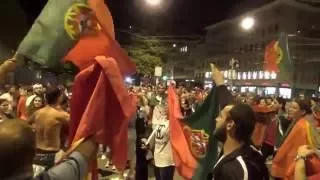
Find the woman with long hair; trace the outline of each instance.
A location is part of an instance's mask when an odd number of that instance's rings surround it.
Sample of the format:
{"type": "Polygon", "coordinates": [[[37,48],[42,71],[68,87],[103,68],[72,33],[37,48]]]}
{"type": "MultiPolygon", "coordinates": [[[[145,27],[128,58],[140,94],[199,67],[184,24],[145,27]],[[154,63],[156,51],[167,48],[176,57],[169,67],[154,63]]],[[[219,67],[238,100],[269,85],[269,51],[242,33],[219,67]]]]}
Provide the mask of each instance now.
{"type": "Polygon", "coordinates": [[[32,116],[33,114],[33,113],[42,108],[45,106],[44,99],[40,96],[35,96],[32,100],[30,105],[28,106],[27,111],[28,117],[32,116]]]}
{"type": "Polygon", "coordinates": [[[314,123],[309,120],[312,113],[310,101],[298,99],[298,100],[293,101],[290,105],[288,112],[288,119],[292,119],[292,122],[284,134],[282,138],[278,143],[278,147],[279,147],[273,160],[271,173],[273,177],[283,179],[287,173],[289,166],[293,163],[296,156],[297,151],[300,146],[307,145],[313,148],[317,148],[319,145],[319,138],[315,128],[314,123]]]}

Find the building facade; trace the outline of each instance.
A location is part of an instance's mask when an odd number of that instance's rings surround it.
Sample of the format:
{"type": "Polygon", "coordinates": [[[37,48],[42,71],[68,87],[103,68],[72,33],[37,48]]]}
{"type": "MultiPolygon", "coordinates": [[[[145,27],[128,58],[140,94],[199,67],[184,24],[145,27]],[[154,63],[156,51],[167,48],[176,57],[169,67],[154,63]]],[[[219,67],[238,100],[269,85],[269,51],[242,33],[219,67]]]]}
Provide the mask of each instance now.
{"type": "Polygon", "coordinates": [[[210,77],[208,64],[212,62],[216,64],[223,70],[226,77],[234,87],[238,87],[239,91],[253,91],[259,94],[278,94],[290,98],[293,93],[297,94],[305,90],[318,91],[320,82],[320,21],[316,18],[320,17],[320,7],[299,1],[289,0],[276,0],[239,16],[221,22],[207,27],[207,33],[205,39],[205,43],[195,50],[198,54],[202,54],[200,62],[199,56],[190,56],[189,61],[195,62],[194,77],[199,80],[206,80],[210,77]],[[290,56],[293,63],[293,67],[289,78],[285,79],[280,79],[277,73],[264,71],[264,53],[266,45],[272,41],[278,39],[280,33],[285,33],[288,37],[288,41],[290,56]],[[241,21],[246,17],[250,17],[254,19],[254,24],[250,30],[244,30],[240,25],[241,21]],[[230,73],[230,60],[234,58],[239,66],[233,67],[234,71],[230,73]]]}

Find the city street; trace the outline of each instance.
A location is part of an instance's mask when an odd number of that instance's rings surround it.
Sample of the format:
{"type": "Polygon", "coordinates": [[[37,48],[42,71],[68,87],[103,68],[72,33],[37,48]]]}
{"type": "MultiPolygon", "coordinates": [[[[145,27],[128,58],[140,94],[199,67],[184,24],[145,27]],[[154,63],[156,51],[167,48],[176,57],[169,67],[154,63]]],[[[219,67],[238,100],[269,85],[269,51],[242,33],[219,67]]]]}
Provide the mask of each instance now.
{"type": "Polygon", "coordinates": [[[228,0],[224,1],[204,0],[199,1],[175,0],[130,0],[126,1],[108,0],[5,0],[0,3],[0,21],[4,22],[0,30],[0,180],[12,179],[31,180],[51,179],[66,180],[91,179],[106,180],[182,180],[186,179],[207,180],[249,179],[253,180],[304,179],[320,180],[320,20],[320,0],[228,0]]]}
{"type": "MultiPolygon", "coordinates": [[[[98,159],[99,175],[99,179],[102,180],[115,180],[119,179],[117,177],[116,171],[112,170],[110,165],[110,168],[105,168],[104,166],[106,162],[106,160],[101,160],[99,157],[98,159]]],[[[149,180],[155,180],[155,179],[152,166],[150,166],[149,169],[149,180]]],[[[176,172],[174,179],[175,180],[183,180],[182,176],[181,178],[176,172]]],[[[125,175],[129,172],[127,171],[129,170],[125,171],[125,175]]]]}

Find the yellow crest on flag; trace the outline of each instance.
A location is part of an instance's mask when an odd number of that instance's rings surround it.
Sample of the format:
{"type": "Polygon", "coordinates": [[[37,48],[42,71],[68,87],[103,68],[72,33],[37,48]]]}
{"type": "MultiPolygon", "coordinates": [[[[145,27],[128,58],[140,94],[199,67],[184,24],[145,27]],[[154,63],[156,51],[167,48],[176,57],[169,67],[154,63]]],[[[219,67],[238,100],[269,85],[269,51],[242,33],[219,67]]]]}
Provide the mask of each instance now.
{"type": "Polygon", "coordinates": [[[274,46],[275,51],[277,55],[277,59],[276,64],[280,64],[280,63],[283,58],[283,51],[281,47],[279,45],[279,41],[277,41],[274,46]]]}
{"type": "Polygon", "coordinates": [[[200,130],[192,129],[188,126],[185,126],[184,129],[185,133],[186,132],[189,143],[189,145],[192,155],[197,159],[199,159],[204,158],[207,153],[209,139],[209,135],[203,130],[200,130]]]}
{"type": "Polygon", "coordinates": [[[82,3],[75,3],[68,9],[65,15],[64,20],[64,26],[65,30],[68,35],[72,40],[76,40],[80,38],[81,35],[86,34],[93,34],[102,29],[94,13],[90,7],[86,4],[82,3]]]}

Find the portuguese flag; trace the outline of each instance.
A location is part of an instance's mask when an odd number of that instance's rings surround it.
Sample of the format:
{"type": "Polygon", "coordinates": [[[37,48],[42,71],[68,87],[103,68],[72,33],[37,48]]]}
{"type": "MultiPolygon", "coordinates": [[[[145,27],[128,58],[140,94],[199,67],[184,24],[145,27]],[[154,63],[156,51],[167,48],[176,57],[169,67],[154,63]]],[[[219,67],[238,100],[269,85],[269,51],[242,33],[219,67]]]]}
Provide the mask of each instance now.
{"type": "Polygon", "coordinates": [[[289,76],[290,68],[292,67],[292,63],[289,51],[288,42],[288,37],[286,33],[281,33],[278,40],[274,40],[272,41],[266,46],[264,60],[265,58],[265,66],[264,68],[266,71],[280,73],[280,78],[286,80],[290,77],[289,76]]]}
{"type": "Polygon", "coordinates": [[[189,117],[183,119],[180,109],[179,100],[174,87],[169,87],[168,92],[168,102],[170,126],[170,135],[172,146],[172,150],[176,168],[180,175],[187,179],[202,180],[207,179],[208,174],[213,168],[214,162],[216,161],[217,153],[218,141],[214,139],[212,134],[215,128],[215,119],[218,115],[219,111],[219,106],[217,94],[217,89],[213,88],[204,103],[198,108],[196,112],[189,117]]]}
{"type": "Polygon", "coordinates": [[[57,67],[62,60],[72,61],[81,70],[93,64],[96,56],[105,56],[114,58],[117,62],[121,70],[122,74],[131,73],[135,65],[131,62],[129,57],[121,48],[115,39],[113,20],[110,12],[108,8],[104,3],[104,0],[66,0],[62,1],[52,0],[48,0],[46,5],[21,43],[18,49],[18,59],[27,58],[35,62],[48,67],[57,67]]]}
{"type": "MultiPolygon", "coordinates": [[[[111,148],[114,153],[112,159],[113,162],[119,170],[125,169],[127,158],[127,139],[128,121],[133,115],[136,110],[136,101],[134,97],[129,96],[128,91],[124,83],[125,76],[135,72],[135,65],[115,40],[113,21],[109,10],[102,0],[48,0],[48,2],[35,22],[25,38],[21,43],[18,49],[17,58],[28,58],[35,62],[48,67],[55,67],[63,60],[67,60],[72,62],[81,69],[81,72],[76,76],[73,89],[73,96],[71,104],[71,115],[69,144],[71,152],[78,144],[88,137],[92,137],[97,143],[107,145],[111,148]]],[[[96,168],[96,163],[93,161],[89,168],[93,179],[97,179],[96,168]]]]}
{"type": "MultiPolygon", "coordinates": [[[[71,119],[69,133],[69,146],[73,149],[84,139],[92,135],[92,138],[99,144],[107,145],[112,151],[112,162],[114,163],[118,170],[124,170],[126,166],[127,158],[128,125],[129,121],[133,116],[136,110],[136,98],[130,95],[124,83],[124,79],[116,62],[113,58],[107,58],[103,56],[99,56],[93,60],[94,64],[83,70],[76,76],[73,88],[73,97],[71,103],[71,119]]],[[[94,178],[97,177],[95,166],[97,162],[93,162],[90,170],[94,178]]]]}
{"type": "MultiPolygon", "coordinates": [[[[299,120],[292,123],[282,138],[278,145],[279,148],[273,160],[272,165],[271,176],[279,178],[285,178],[291,176],[294,171],[294,165],[293,167],[295,156],[296,158],[298,148],[303,145],[308,145],[313,148],[318,148],[320,143],[319,136],[317,133],[315,128],[312,123],[308,120],[304,118],[299,120]]],[[[310,165],[310,172],[306,172],[308,176],[313,175],[320,172],[320,168],[315,167],[310,165]]],[[[318,164],[320,163],[315,163],[318,164]]]]}

